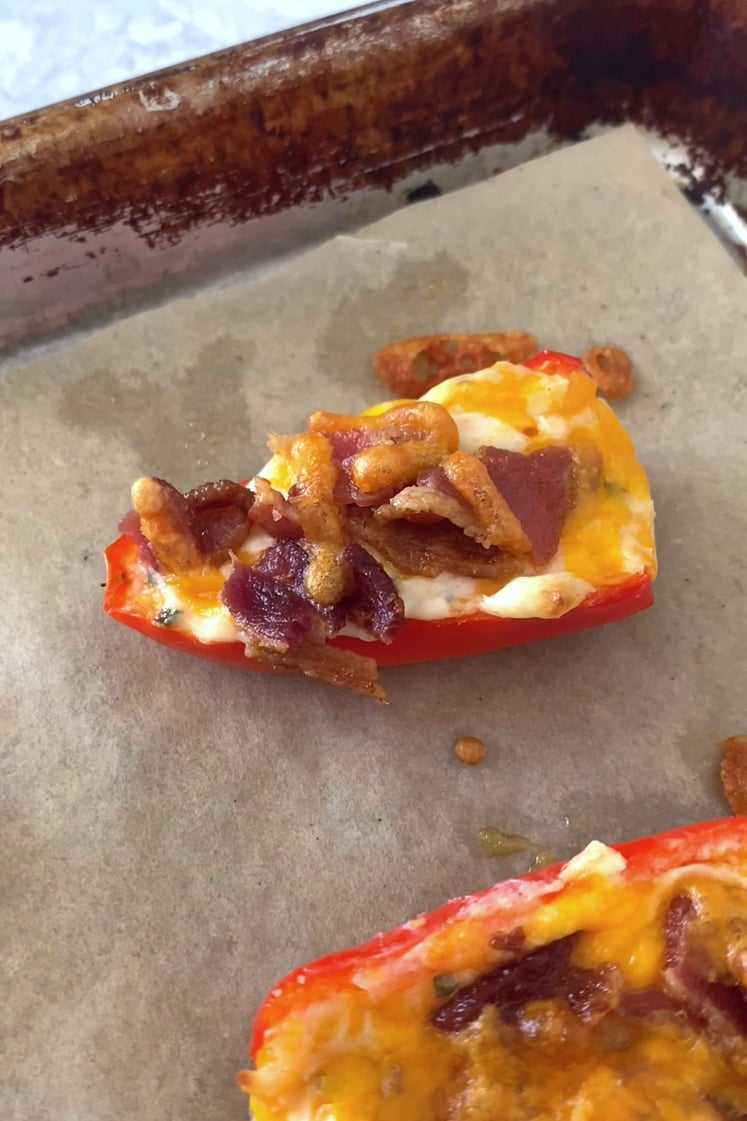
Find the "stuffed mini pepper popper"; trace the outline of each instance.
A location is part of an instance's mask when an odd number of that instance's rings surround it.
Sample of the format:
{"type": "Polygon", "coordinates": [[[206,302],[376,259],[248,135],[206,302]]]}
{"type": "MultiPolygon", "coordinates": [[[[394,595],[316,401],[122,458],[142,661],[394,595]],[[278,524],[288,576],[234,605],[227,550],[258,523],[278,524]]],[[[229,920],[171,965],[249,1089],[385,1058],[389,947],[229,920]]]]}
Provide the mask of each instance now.
{"type": "Polygon", "coordinates": [[[106,552],[108,569],[105,608],[112,617],[158,641],[193,654],[257,670],[297,671],[383,699],[377,666],[466,656],[591,627],[626,617],[651,605],[656,566],[651,492],[628,435],[576,359],[546,352],[521,365],[499,362],[485,370],[444,381],[418,399],[384,404],[355,417],[316,412],[301,435],[269,438],[273,459],[246,485],[222,480],[183,494],[161,479],[141,478],[132,487],[133,509],[121,525],[122,535],[106,552]]]}
{"type": "Polygon", "coordinates": [[[453,902],[359,948],[328,957],[296,971],[273,990],[256,1019],[250,1051],[256,1068],[238,1076],[257,1121],[722,1121],[747,1118],[747,817],[702,824],[611,849],[595,841],[570,862],[453,902]]]}

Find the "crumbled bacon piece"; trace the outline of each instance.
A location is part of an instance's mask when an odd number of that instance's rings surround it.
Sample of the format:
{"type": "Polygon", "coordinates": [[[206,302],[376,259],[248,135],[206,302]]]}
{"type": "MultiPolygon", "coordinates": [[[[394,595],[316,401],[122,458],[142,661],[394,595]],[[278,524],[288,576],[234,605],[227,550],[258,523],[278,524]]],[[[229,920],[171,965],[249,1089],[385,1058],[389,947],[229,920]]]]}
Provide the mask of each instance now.
{"type": "Polygon", "coordinates": [[[512,331],[503,333],[492,333],[468,335],[444,334],[419,337],[396,342],[381,350],[375,357],[375,366],[380,377],[398,396],[416,398],[434,386],[451,377],[472,373],[489,367],[502,360],[518,364],[538,353],[539,345],[535,337],[523,332],[512,331]]]}
{"type": "Polygon", "coordinates": [[[654,1016],[675,1017],[682,1017],[682,1012],[680,1006],[673,998],[661,990],[654,988],[633,990],[622,995],[620,1003],[620,1013],[633,1018],[646,1018],[654,1016]]]}
{"type": "Polygon", "coordinates": [[[747,814],[747,736],[739,735],[724,740],[722,747],[723,753],[720,771],[721,781],[725,796],[730,808],[734,814],[741,815],[747,814]]]}
{"type": "Polygon", "coordinates": [[[207,484],[184,495],[163,479],[141,478],[132,487],[133,506],[143,535],[149,543],[159,563],[168,571],[176,572],[222,564],[227,559],[231,550],[238,548],[247,536],[249,525],[247,516],[254,499],[250,491],[238,484],[225,480],[207,484]]]}
{"type": "Polygon", "coordinates": [[[619,967],[612,963],[606,963],[591,969],[578,968],[573,970],[568,989],[564,994],[572,1011],[579,1019],[588,1024],[595,1024],[610,1012],[618,1007],[623,990],[624,976],[619,967]]]}
{"type": "Polygon", "coordinates": [[[312,601],[306,592],[305,579],[310,563],[306,550],[296,541],[284,540],[266,549],[254,566],[236,563],[221,592],[221,598],[241,630],[258,638],[273,650],[296,646],[308,635],[321,642],[326,636],[335,634],[344,626],[346,614],[342,605],[324,606],[312,601]]]}
{"type": "Polygon", "coordinates": [[[305,574],[309,563],[309,557],[302,545],[294,541],[286,540],[269,547],[261,554],[255,566],[258,570],[282,582],[301,595],[305,594],[304,583],[305,574]]]}
{"type": "Polygon", "coordinates": [[[238,483],[226,479],[206,483],[187,492],[184,496],[188,506],[194,512],[217,507],[235,507],[247,513],[251,510],[254,500],[252,491],[238,483]]]}
{"type": "Polygon", "coordinates": [[[170,571],[181,571],[201,567],[204,559],[199,550],[193,528],[191,513],[184,497],[178,490],[164,480],[152,478],[141,478],[132,485],[131,494],[134,509],[139,518],[142,532],[150,544],[159,563],[170,571]]]}
{"type": "Polygon", "coordinates": [[[250,520],[271,536],[280,539],[297,539],[303,536],[303,530],[297,512],[288,500],[278,491],[274,489],[266,479],[259,476],[254,481],[254,486],[256,499],[249,513],[250,520]]]}
{"type": "Polygon", "coordinates": [[[404,488],[376,509],[375,516],[382,523],[404,519],[420,524],[432,524],[442,519],[446,519],[469,535],[468,530],[474,520],[439,466],[422,473],[415,485],[404,488]]]}
{"type": "Polygon", "coordinates": [[[501,965],[517,959],[526,954],[526,935],[523,927],[517,926],[507,931],[503,931],[492,936],[489,941],[490,948],[499,953],[501,957],[501,965]]]}
{"type": "Polygon", "coordinates": [[[480,447],[475,454],[485,465],[494,484],[518,519],[532,546],[531,556],[535,564],[542,566],[550,560],[557,550],[563,525],[576,500],[577,489],[571,452],[567,447],[551,446],[526,455],[492,447],[480,447]]]}
{"type": "Polygon", "coordinates": [[[443,519],[460,528],[462,532],[471,536],[468,532],[473,520],[469,512],[457,496],[439,468],[435,468],[430,471],[424,472],[417,484],[404,488],[384,503],[377,507],[374,513],[375,518],[382,524],[403,520],[419,525],[432,525],[443,519]]]}
{"type": "Polygon", "coordinates": [[[300,596],[310,601],[325,626],[327,635],[334,635],[345,625],[346,611],[343,603],[324,605],[310,599],[306,587],[306,577],[310,563],[308,552],[300,542],[285,539],[265,550],[256,564],[257,571],[278,580],[300,596]]]}
{"type": "Polygon", "coordinates": [[[365,627],[380,640],[388,641],[404,622],[404,607],[390,579],[373,557],[358,545],[347,546],[345,559],[354,573],[353,593],[341,604],[326,606],[311,601],[306,590],[306,576],[311,563],[306,550],[297,541],[283,540],[267,549],[254,567],[235,563],[220,597],[243,634],[247,656],[278,669],[299,672],[384,700],[384,693],[377,681],[377,666],[373,659],[328,646],[325,640],[343,628],[347,617],[365,627]]]}
{"type": "Polygon", "coordinates": [[[564,522],[575,501],[577,485],[571,453],[568,448],[552,447],[527,455],[483,446],[474,456],[460,451],[446,457],[442,465],[420,474],[417,486],[405,488],[376,510],[376,521],[386,523],[405,519],[418,522],[444,517],[485,547],[496,546],[505,552],[521,554],[531,551],[533,560],[538,566],[548,562],[556,551],[564,522]]]}
{"type": "Polygon", "coordinates": [[[121,520],[119,524],[119,532],[128,538],[136,545],[140,560],[147,568],[157,568],[158,561],[150,543],[142,532],[141,521],[135,510],[131,509],[121,520]]]}
{"type": "Polygon", "coordinates": [[[494,546],[510,553],[519,554],[529,552],[531,544],[515,515],[495,486],[484,464],[474,456],[458,450],[444,459],[441,465],[420,474],[416,486],[405,488],[377,510],[376,517],[383,522],[408,518],[424,523],[425,518],[430,515],[432,520],[443,517],[462,529],[464,533],[487,549],[494,546]]]}
{"type": "Polygon", "coordinates": [[[256,639],[263,648],[283,653],[290,648],[299,646],[306,636],[312,635],[321,642],[325,628],[320,617],[312,604],[289,585],[272,574],[236,562],[221,592],[221,598],[240,630],[256,639]]]}
{"type": "Polygon", "coordinates": [[[495,1006],[504,1022],[521,1026],[521,1013],[525,1006],[538,1001],[563,1000],[578,1019],[587,1023],[594,1023],[619,1003],[623,980],[621,972],[611,964],[589,969],[572,965],[572,954],[578,942],[578,935],[571,935],[540,947],[516,961],[501,965],[460,989],[432,1014],[431,1021],[437,1029],[450,1033],[459,1032],[476,1020],[487,1005],[495,1006]]]}
{"type": "Polygon", "coordinates": [[[445,573],[506,583],[524,571],[523,561],[495,548],[485,549],[463,533],[459,528],[447,522],[423,525],[404,520],[382,523],[370,511],[351,508],[346,513],[347,526],[353,540],[372,550],[400,572],[410,575],[435,576],[445,573]]]}
{"type": "Polygon", "coordinates": [[[231,551],[239,548],[246,538],[249,529],[247,517],[254,503],[254,495],[248,488],[227,479],[207,483],[186,493],[184,497],[191,512],[194,530],[200,551],[209,558],[212,565],[223,563],[231,551]]]}
{"type": "Polygon", "coordinates": [[[663,976],[666,993],[676,1001],[695,1025],[710,1031],[722,1046],[743,1051],[747,1046],[747,994],[734,975],[711,960],[704,941],[698,939],[699,907],[690,895],[678,895],[671,901],[665,917],[665,965],[663,976]]]}
{"type": "Polygon", "coordinates": [[[441,466],[446,478],[472,513],[474,520],[471,534],[485,547],[495,546],[511,553],[520,554],[530,552],[531,544],[519,521],[494,483],[485,465],[474,456],[458,450],[443,461],[441,466]],[[476,532],[474,526],[481,526],[481,532],[476,532]]]}
{"type": "Polygon", "coordinates": [[[370,553],[359,544],[350,544],[345,551],[345,556],[353,569],[355,586],[353,593],[345,603],[349,619],[382,641],[389,643],[405,622],[404,605],[391,578],[370,553]]]}
{"type": "Polygon", "coordinates": [[[198,546],[203,555],[210,558],[210,563],[216,566],[224,562],[232,551],[240,548],[247,536],[249,529],[246,511],[234,505],[207,507],[192,516],[198,546]]]}
{"type": "Polygon", "coordinates": [[[329,683],[384,702],[387,698],[378,680],[378,668],[375,660],[325,643],[308,642],[286,652],[276,653],[247,645],[247,656],[266,663],[276,669],[284,669],[290,672],[300,672],[309,677],[329,683]]]}
{"type": "Polygon", "coordinates": [[[635,379],[631,362],[627,354],[620,348],[596,346],[586,351],[581,359],[583,367],[596,383],[601,393],[611,401],[619,401],[628,397],[635,387],[635,379]]]}

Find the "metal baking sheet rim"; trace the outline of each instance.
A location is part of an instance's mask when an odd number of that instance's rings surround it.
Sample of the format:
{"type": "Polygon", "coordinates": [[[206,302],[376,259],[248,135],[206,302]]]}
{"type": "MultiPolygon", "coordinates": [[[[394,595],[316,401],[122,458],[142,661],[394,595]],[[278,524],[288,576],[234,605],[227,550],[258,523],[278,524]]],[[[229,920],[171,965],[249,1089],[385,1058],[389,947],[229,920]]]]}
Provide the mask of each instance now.
{"type": "MultiPolygon", "coordinates": [[[[231,232],[235,243],[231,254],[223,244],[216,247],[196,269],[180,275],[176,284],[170,276],[154,286],[120,286],[103,307],[80,306],[48,315],[42,309],[35,333],[18,336],[0,356],[0,371],[55,349],[110,323],[148,309],[193,296],[211,287],[224,287],[251,279],[336,235],[350,233],[406,205],[416,204],[420,199],[451,192],[520,165],[569,143],[555,139],[546,129],[531,133],[518,143],[487,146],[453,164],[438,163],[403,177],[393,189],[370,188],[342,197],[331,196],[321,202],[290,207],[273,215],[257,217],[243,224],[243,238],[237,239],[235,227],[231,232]]],[[[739,211],[747,204],[747,181],[732,176],[728,184],[729,196],[709,189],[707,175],[699,160],[684,143],[636,126],[648,141],[655,156],[700,213],[708,225],[747,274],[747,223],[739,211]]],[[[600,135],[620,126],[594,125],[585,130],[581,140],[600,135]]],[[[174,254],[190,256],[189,235],[185,235],[173,249],[174,254]]],[[[198,227],[196,241],[204,234],[205,227],[198,227]]]]}

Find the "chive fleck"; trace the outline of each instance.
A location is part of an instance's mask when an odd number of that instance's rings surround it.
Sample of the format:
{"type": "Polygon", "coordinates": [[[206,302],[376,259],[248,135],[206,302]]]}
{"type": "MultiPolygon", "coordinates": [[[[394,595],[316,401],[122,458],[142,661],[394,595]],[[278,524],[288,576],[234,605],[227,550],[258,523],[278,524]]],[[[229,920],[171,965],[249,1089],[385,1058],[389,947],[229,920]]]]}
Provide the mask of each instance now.
{"type": "Polygon", "coordinates": [[[182,613],[180,610],[173,608],[162,608],[154,618],[154,622],[160,625],[167,627],[173,626],[176,621],[182,613]]]}
{"type": "Polygon", "coordinates": [[[439,998],[451,996],[458,986],[456,979],[452,973],[444,973],[434,977],[433,980],[435,995],[439,998]]]}

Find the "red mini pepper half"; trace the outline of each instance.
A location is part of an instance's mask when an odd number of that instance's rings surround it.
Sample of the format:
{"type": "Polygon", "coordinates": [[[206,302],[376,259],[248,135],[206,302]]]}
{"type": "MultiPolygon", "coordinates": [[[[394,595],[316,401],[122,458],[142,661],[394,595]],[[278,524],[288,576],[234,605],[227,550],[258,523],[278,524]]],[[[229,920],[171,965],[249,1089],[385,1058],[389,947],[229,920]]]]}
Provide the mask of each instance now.
{"type": "MultiPolygon", "coordinates": [[[[542,639],[576,632],[621,620],[649,608],[653,602],[652,581],[647,572],[591,593],[581,605],[557,619],[503,619],[483,614],[428,621],[408,619],[389,645],[378,641],[368,642],[345,636],[329,640],[332,645],[374,658],[380,666],[393,666],[479,655],[542,639]]],[[[105,551],[107,575],[104,608],[110,617],[163,645],[197,656],[235,667],[263,672],[272,672],[267,666],[246,657],[241,641],[206,643],[193,635],[155,622],[138,604],[137,597],[143,586],[144,575],[137,548],[129,538],[122,536],[105,551]]]]}
{"type": "Polygon", "coordinates": [[[542,373],[555,374],[567,374],[582,367],[582,363],[577,357],[554,351],[545,350],[521,364],[525,367],[542,373]]]}
{"type": "MultiPolygon", "coordinates": [[[[641,571],[599,588],[589,594],[581,604],[557,618],[506,618],[482,613],[431,620],[407,619],[390,643],[341,636],[328,640],[329,644],[373,659],[382,667],[479,655],[538,640],[576,632],[624,619],[650,607],[653,603],[652,578],[650,571],[641,571]]],[[[191,633],[157,622],[140,596],[147,579],[147,570],[140,558],[137,547],[128,537],[122,536],[106,550],[107,577],[104,608],[111,617],[162,644],[200,657],[241,668],[262,672],[273,672],[269,666],[246,657],[243,642],[206,642],[191,633]]],[[[582,367],[579,359],[558,352],[543,351],[522,365],[543,374],[571,375],[582,367]]]]}
{"type": "Polygon", "coordinates": [[[741,1060],[745,1036],[744,977],[739,958],[747,896],[747,817],[699,824],[614,847],[593,843],[573,860],[451,902],[357,948],[322,958],[293,972],[270,993],[255,1020],[250,1050],[256,1069],[238,1076],[259,1121],[322,1117],[422,1121],[437,1116],[523,1118],[528,1116],[641,1118],[730,1116],[747,1091],[741,1060]],[[725,1113],[693,1110],[690,1105],[721,1100],[725,1113]],[[656,1113],[659,1088],[677,1107],[656,1113]],[[681,1065],[693,1061],[680,1087],[681,1065]],[[524,1113],[523,1101],[530,1099],[536,1112],[524,1113]],[[599,1112],[610,1093],[610,1113],[599,1112]]]}

